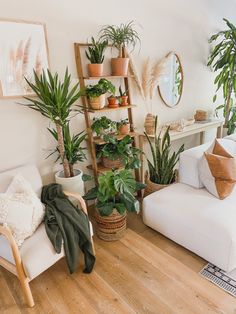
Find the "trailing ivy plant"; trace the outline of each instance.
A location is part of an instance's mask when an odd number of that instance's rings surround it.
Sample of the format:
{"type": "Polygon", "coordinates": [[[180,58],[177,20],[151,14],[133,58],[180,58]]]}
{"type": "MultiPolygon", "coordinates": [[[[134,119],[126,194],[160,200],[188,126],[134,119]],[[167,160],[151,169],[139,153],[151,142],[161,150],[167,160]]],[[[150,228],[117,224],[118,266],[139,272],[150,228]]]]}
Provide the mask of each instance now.
{"type": "MultiPolygon", "coordinates": [[[[135,212],[133,211],[139,212],[139,203],[135,196],[136,192],[141,189],[145,188],[145,185],[136,181],[133,176],[130,170],[125,169],[123,170],[116,170],[110,171],[98,177],[98,185],[93,188],[87,192],[84,196],[84,200],[96,200],[96,206],[101,216],[110,216],[115,208],[122,216],[126,211],[135,212]]],[[[93,179],[89,176],[83,176],[84,181],[87,181],[89,179],[93,179]]]]}
{"type": "Polygon", "coordinates": [[[85,51],[86,56],[91,63],[94,64],[102,64],[104,60],[104,52],[108,45],[108,41],[106,40],[100,41],[96,41],[93,36],[91,39],[92,45],[87,48],[89,49],[85,51]]]}
{"type": "Polygon", "coordinates": [[[226,19],[223,19],[227,25],[228,29],[219,32],[211,37],[209,41],[211,43],[215,43],[215,46],[211,53],[209,57],[208,66],[212,67],[214,71],[218,73],[216,77],[214,82],[216,85],[216,93],[213,98],[214,103],[217,99],[217,92],[222,88],[224,103],[220,105],[216,108],[216,113],[222,108],[225,119],[225,125],[228,129],[228,135],[233,133],[235,129],[236,117],[236,53],[236,27],[230,22],[226,19]]]}
{"type": "Polygon", "coordinates": [[[149,180],[157,184],[161,184],[165,185],[173,183],[175,179],[175,166],[178,162],[180,153],[184,151],[184,145],[181,146],[177,152],[171,153],[171,145],[169,131],[169,127],[167,128],[162,137],[162,130],[157,136],[157,115],[155,121],[155,135],[153,143],[152,140],[146,132],[144,132],[150,147],[151,152],[152,160],[146,157],[147,158],[149,173],[149,180]]]}

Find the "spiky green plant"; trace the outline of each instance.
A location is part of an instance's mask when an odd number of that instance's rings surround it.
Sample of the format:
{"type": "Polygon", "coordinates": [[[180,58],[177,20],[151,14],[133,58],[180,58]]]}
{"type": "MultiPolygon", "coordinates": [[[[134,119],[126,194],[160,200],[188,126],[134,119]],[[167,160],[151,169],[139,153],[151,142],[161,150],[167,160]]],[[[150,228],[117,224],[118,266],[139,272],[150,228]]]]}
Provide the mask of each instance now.
{"type": "Polygon", "coordinates": [[[108,25],[103,27],[100,32],[101,36],[100,35],[100,40],[106,40],[114,47],[119,51],[119,57],[122,57],[123,53],[123,48],[130,46],[134,49],[136,45],[140,40],[138,32],[134,29],[134,23],[135,22],[131,21],[130,22],[125,24],[123,23],[117,26],[115,25],[108,25]]]}
{"type": "Polygon", "coordinates": [[[99,41],[100,40],[96,41],[93,36],[91,39],[91,41],[92,45],[87,48],[89,49],[85,51],[86,56],[91,63],[94,64],[102,64],[104,60],[104,52],[108,45],[108,41],[107,40],[99,41]]]}
{"type": "Polygon", "coordinates": [[[224,103],[216,108],[216,111],[223,109],[225,120],[225,125],[228,129],[228,134],[232,134],[235,130],[236,116],[236,27],[226,19],[223,19],[228,27],[228,29],[224,31],[221,31],[211,37],[209,41],[211,43],[216,42],[215,46],[211,53],[209,57],[208,66],[212,66],[212,67],[215,72],[219,72],[216,77],[214,82],[217,86],[216,93],[213,98],[214,103],[217,99],[217,91],[222,88],[224,103]]]}
{"type": "Polygon", "coordinates": [[[52,74],[50,70],[44,71],[39,77],[34,70],[34,79],[35,83],[30,82],[29,80],[25,78],[28,84],[37,97],[33,98],[25,96],[24,98],[30,102],[29,104],[23,104],[30,108],[39,112],[44,116],[51,120],[55,124],[58,137],[58,148],[60,153],[60,157],[62,162],[65,177],[71,177],[70,169],[68,160],[66,156],[63,135],[63,128],[69,120],[72,109],[72,105],[78,100],[81,95],[81,91],[78,91],[79,83],[75,84],[71,89],[71,76],[68,72],[68,69],[66,69],[62,82],[59,78],[58,73],[52,74]]]}
{"type": "Polygon", "coordinates": [[[165,185],[173,183],[175,179],[175,166],[178,162],[180,153],[184,151],[184,145],[181,146],[177,152],[171,153],[171,145],[169,131],[169,126],[165,131],[162,138],[162,131],[157,136],[157,116],[155,119],[155,132],[154,143],[149,135],[145,131],[144,133],[148,142],[151,151],[152,161],[146,157],[147,158],[149,173],[149,180],[157,184],[161,184],[165,185]]]}
{"type": "MultiPolygon", "coordinates": [[[[84,151],[86,148],[81,146],[84,141],[86,137],[85,131],[83,131],[75,135],[73,134],[71,137],[69,122],[64,126],[63,127],[63,134],[65,150],[65,156],[67,159],[69,163],[70,172],[70,176],[73,177],[74,175],[74,166],[78,161],[82,162],[87,159],[85,154],[84,151]]],[[[54,129],[48,129],[56,141],[58,141],[58,135],[56,130],[54,129]]],[[[59,154],[58,155],[56,160],[57,162],[60,158],[60,154],[59,147],[55,147],[57,148],[48,156],[50,156],[55,153],[59,154]]]]}

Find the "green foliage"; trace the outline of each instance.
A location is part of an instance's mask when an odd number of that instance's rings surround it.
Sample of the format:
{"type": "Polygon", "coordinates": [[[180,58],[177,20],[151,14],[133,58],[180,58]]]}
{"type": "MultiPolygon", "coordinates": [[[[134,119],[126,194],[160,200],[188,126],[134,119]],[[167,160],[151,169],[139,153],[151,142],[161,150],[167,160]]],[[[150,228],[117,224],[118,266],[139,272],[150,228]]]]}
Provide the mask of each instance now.
{"type": "Polygon", "coordinates": [[[104,135],[104,141],[106,141],[106,145],[100,146],[97,150],[97,156],[98,158],[105,157],[110,158],[108,159],[115,160],[120,159],[127,169],[137,169],[141,166],[140,157],[141,152],[139,149],[132,146],[132,142],[133,142],[132,138],[128,135],[127,135],[121,140],[116,139],[114,136],[110,135],[104,135]]]}
{"type": "MultiPolygon", "coordinates": [[[[87,159],[85,154],[84,151],[86,148],[81,146],[87,135],[83,133],[86,131],[83,131],[75,135],[71,136],[70,131],[69,123],[67,123],[67,124],[63,126],[63,135],[65,150],[65,156],[69,162],[70,166],[72,166],[78,162],[82,162],[87,159]]],[[[58,141],[58,135],[55,129],[48,129],[56,141],[58,141]]],[[[59,160],[60,156],[59,147],[55,147],[57,148],[48,156],[50,156],[55,153],[59,154],[56,160],[56,161],[59,160]]]]}
{"type": "Polygon", "coordinates": [[[155,122],[155,137],[153,143],[152,140],[146,133],[144,133],[146,137],[150,147],[152,158],[152,162],[147,158],[149,173],[150,180],[155,183],[160,184],[170,184],[174,181],[175,177],[175,172],[174,168],[178,161],[180,153],[184,151],[184,145],[181,146],[178,151],[171,154],[171,147],[169,131],[169,126],[166,130],[162,138],[161,137],[161,131],[158,136],[156,135],[157,129],[157,116],[155,122]]]}
{"type": "Polygon", "coordinates": [[[103,94],[108,93],[115,94],[115,87],[111,82],[106,79],[100,79],[98,83],[95,85],[88,85],[85,89],[85,93],[88,98],[93,98],[101,96],[103,94]]]}
{"type": "Polygon", "coordinates": [[[123,125],[126,125],[130,123],[128,118],[124,119],[122,119],[118,122],[117,123],[118,128],[119,127],[123,125]]]}
{"type": "Polygon", "coordinates": [[[125,96],[127,96],[128,90],[127,88],[125,91],[123,91],[121,86],[119,86],[119,91],[120,97],[125,96]]]}
{"type": "Polygon", "coordinates": [[[126,47],[130,46],[134,49],[138,41],[140,44],[140,39],[138,34],[136,30],[134,28],[134,22],[132,21],[130,22],[125,24],[123,23],[118,26],[114,25],[108,25],[103,27],[100,32],[101,34],[100,39],[104,40],[108,40],[109,43],[113,46],[118,49],[120,58],[122,55],[122,49],[126,47]]]}
{"type": "MultiPolygon", "coordinates": [[[[211,53],[209,57],[208,66],[212,66],[213,70],[218,73],[216,77],[214,82],[216,86],[216,94],[221,88],[223,94],[224,102],[223,106],[217,106],[216,111],[223,109],[225,120],[225,126],[228,127],[228,133],[233,132],[235,128],[234,123],[235,123],[236,89],[236,27],[226,19],[223,19],[227,25],[228,29],[224,31],[221,31],[211,37],[209,41],[211,43],[216,42],[215,46],[211,53]]],[[[217,98],[217,94],[213,98],[213,102],[215,102],[217,98]]]]}
{"type": "Polygon", "coordinates": [[[30,82],[29,80],[25,78],[26,81],[33,91],[37,96],[37,98],[23,97],[31,103],[25,105],[30,108],[39,112],[44,116],[48,118],[55,123],[59,123],[62,127],[68,120],[70,114],[72,110],[71,108],[74,103],[78,100],[82,93],[78,91],[78,87],[79,83],[75,84],[72,88],[70,88],[71,82],[71,75],[68,74],[68,68],[66,70],[63,81],[60,81],[58,73],[52,74],[49,70],[43,71],[42,75],[38,76],[34,70],[34,79],[35,83],[30,82]]]}
{"type": "Polygon", "coordinates": [[[131,212],[134,211],[139,212],[139,203],[135,196],[136,192],[141,189],[143,189],[146,185],[136,182],[132,174],[129,170],[123,169],[125,170],[116,170],[110,171],[98,177],[98,186],[95,187],[88,191],[84,197],[85,200],[97,200],[97,207],[101,216],[109,216],[112,212],[115,207],[120,214],[124,214],[126,210],[131,212]]]}
{"type": "Polygon", "coordinates": [[[92,46],[91,46],[88,47],[88,51],[85,51],[86,56],[91,63],[94,64],[99,64],[103,63],[104,59],[104,52],[108,45],[108,41],[107,40],[101,41],[95,41],[94,37],[91,38],[92,46]]]}
{"type": "Polygon", "coordinates": [[[114,121],[113,121],[105,116],[100,117],[102,118],[94,118],[91,127],[92,129],[98,136],[102,134],[102,131],[104,131],[108,133],[114,131],[112,130],[116,131],[117,129],[117,123],[114,121]]]}

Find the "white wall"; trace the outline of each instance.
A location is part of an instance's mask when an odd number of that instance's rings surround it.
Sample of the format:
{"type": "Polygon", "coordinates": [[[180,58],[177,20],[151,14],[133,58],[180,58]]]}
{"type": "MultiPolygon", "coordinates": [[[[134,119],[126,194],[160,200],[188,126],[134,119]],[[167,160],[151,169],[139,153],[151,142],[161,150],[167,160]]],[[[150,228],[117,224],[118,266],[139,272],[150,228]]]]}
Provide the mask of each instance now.
{"type": "MultiPolygon", "coordinates": [[[[137,0],[121,1],[102,0],[98,1],[94,0],[87,1],[77,0],[64,1],[60,0],[42,0],[38,1],[26,0],[0,0],[1,18],[11,18],[38,21],[46,23],[47,28],[51,65],[52,69],[62,74],[67,65],[75,80],[76,74],[73,46],[73,42],[86,41],[91,35],[96,35],[101,26],[105,24],[114,24],[134,20],[142,26],[139,30],[142,41],[141,51],[135,58],[137,65],[141,65],[144,58],[149,56],[153,59],[160,59],[170,51],[178,52],[182,62],[184,71],[184,93],[180,104],[174,110],[164,106],[157,94],[153,103],[154,113],[158,113],[161,122],[192,116],[196,108],[204,108],[212,111],[212,97],[214,93],[213,75],[205,65],[209,50],[208,39],[211,34],[224,26],[221,18],[226,17],[236,23],[236,5],[235,0],[227,0],[227,6],[223,0],[164,0],[149,0],[143,1],[137,0]]],[[[48,150],[54,143],[46,129],[48,122],[37,113],[17,104],[15,100],[0,100],[0,141],[1,145],[0,160],[0,171],[28,162],[36,162],[45,178],[50,179],[54,160],[44,160],[48,150]]],[[[135,111],[135,119],[137,127],[142,130],[146,110],[145,105],[141,98],[134,95],[134,99],[138,107],[135,111]]],[[[82,117],[77,117],[74,124],[76,130],[84,129],[84,122],[82,117]]],[[[194,137],[186,140],[187,146],[193,145],[197,142],[194,137]]]]}

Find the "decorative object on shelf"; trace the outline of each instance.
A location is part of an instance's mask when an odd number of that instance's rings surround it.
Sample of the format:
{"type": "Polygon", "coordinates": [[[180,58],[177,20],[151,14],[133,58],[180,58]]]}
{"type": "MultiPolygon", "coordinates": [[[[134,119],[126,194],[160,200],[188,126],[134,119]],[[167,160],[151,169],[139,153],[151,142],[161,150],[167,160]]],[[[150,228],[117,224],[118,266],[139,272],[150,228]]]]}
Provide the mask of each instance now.
{"type": "Polygon", "coordinates": [[[106,134],[109,134],[117,131],[117,123],[114,121],[113,121],[105,116],[100,117],[102,118],[93,118],[93,122],[91,126],[92,131],[96,133],[98,137],[99,136],[102,137],[106,134]]]}
{"type": "Polygon", "coordinates": [[[130,46],[134,49],[136,45],[140,40],[139,36],[137,32],[134,28],[134,23],[132,20],[131,22],[124,24],[123,23],[118,26],[114,25],[108,25],[103,27],[100,32],[101,34],[100,40],[107,40],[113,47],[117,48],[119,54],[117,58],[112,58],[111,61],[112,75],[119,76],[127,76],[128,72],[129,59],[123,55],[126,48],[130,46]]]}
{"type": "Polygon", "coordinates": [[[141,151],[137,148],[132,146],[133,140],[128,134],[123,139],[119,140],[115,137],[111,135],[105,135],[103,139],[106,143],[106,144],[97,148],[97,158],[101,158],[104,167],[113,169],[114,168],[119,168],[123,166],[129,169],[136,169],[140,168],[141,164],[140,159],[140,155],[141,151]]]}
{"type": "Polygon", "coordinates": [[[155,134],[154,142],[153,144],[147,133],[144,133],[148,142],[151,151],[152,161],[146,157],[148,165],[148,171],[146,175],[146,186],[144,195],[146,196],[165,187],[170,184],[175,183],[175,166],[178,162],[180,153],[184,151],[184,145],[181,146],[177,152],[171,153],[171,147],[169,131],[169,126],[164,132],[163,138],[161,135],[162,129],[157,137],[156,135],[157,127],[157,116],[155,122],[155,130],[154,134],[155,134]]]}
{"type": "Polygon", "coordinates": [[[96,200],[95,218],[97,225],[96,229],[98,237],[106,241],[114,241],[119,239],[124,235],[126,228],[126,218],[127,212],[139,212],[139,203],[135,196],[138,190],[142,189],[146,186],[135,180],[132,174],[129,170],[123,169],[125,170],[116,170],[110,171],[103,175],[99,176],[98,181],[98,185],[88,191],[84,197],[85,201],[92,200],[96,200]]]}
{"type": "Polygon", "coordinates": [[[86,51],[85,52],[86,56],[91,63],[89,64],[88,65],[88,70],[89,76],[94,77],[98,77],[103,75],[103,69],[104,55],[105,49],[106,49],[108,45],[108,41],[107,40],[101,41],[96,41],[93,36],[91,39],[91,45],[88,46],[88,50],[86,51]]]}
{"type": "Polygon", "coordinates": [[[206,121],[208,119],[208,115],[207,111],[203,110],[196,110],[196,112],[194,116],[195,121],[206,121]]]}
{"type": "Polygon", "coordinates": [[[97,84],[93,85],[88,85],[85,89],[82,89],[82,93],[83,93],[88,97],[91,108],[97,110],[104,108],[106,104],[106,100],[105,95],[106,93],[110,93],[114,94],[115,92],[115,87],[111,82],[106,79],[103,78],[99,80],[97,84]]]}
{"type": "Polygon", "coordinates": [[[173,108],[174,107],[180,102],[183,90],[183,69],[180,60],[179,56],[176,53],[170,52],[166,57],[165,71],[165,75],[164,77],[160,82],[158,86],[158,90],[161,98],[164,103],[165,104],[169,107],[173,108]]]}
{"type": "Polygon", "coordinates": [[[179,132],[183,131],[185,127],[189,126],[195,123],[195,119],[193,118],[186,119],[182,118],[182,119],[177,121],[173,121],[171,122],[166,124],[165,126],[166,126],[167,128],[168,126],[171,131],[179,131],[179,132]]]}
{"type": "Polygon", "coordinates": [[[122,119],[121,121],[117,123],[117,126],[119,134],[124,135],[128,135],[130,132],[130,124],[128,119],[122,119]]]}
{"type": "Polygon", "coordinates": [[[128,97],[127,92],[128,92],[127,90],[123,91],[122,90],[121,86],[119,86],[119,98],[118,96],[120,106],[127,106],[128,104],[128,97]]]}
{"type": "Polygon", "coordinates": [[[34,93],[30,86],[26,83],[25,79],[26,77],[30,82],[34,76],[34,69],[39,77],[43,70],[47,70],[49,67],[48,52],[46,33],[46,28],[44,24],[17,20],[1,20],[0,27],[1,40],[0,51],[1,58],[0,59],[0,97],[17,97],[27,95],[33,95],[34,93]]]}
{"type": "MultiPolygon", "coordinates": [[[[24,98],[30,102],[29,104],[24,104],[31,109],[38,111],[44,116],[51,120],[55,125],[55,130],[49,130],[50,132],[57,141],[57,148],[51,153],[57,152],[58,156],[57,161],[59,158],[63,166],[63,169],[58,176],[65,182],[69,182],[70,178],[75,177],[81,182],[81,171],[79,170],[75,172],[74,165],[79,161],[83,161],[85,157],[81,144],[85,138],[83,132],[80,133],[71,137],[69,126],[69,122],[72,116],[72,105],[78,100],[81,95],[78,83],[71,88],[70,89],[71,81],[71,77],[66,69],[63,81],[60,81],[57,72],[53,75],[48,69],[47,72],[43,72],[39,77],[35,71],[34,76],[35,84],[32,83],[26,79],[26,80],[30,87],[36,94],[38,98],[32,98],[25,96],[24,98]]],[[[77,179],[73,179],[74,182],[77,179]]]]}
{"type": "Polygon", "coordinates": [[[111,108],[115,108],[119,107],[119,105],[117,97],[113,95],[112,95],[107,98],[108,100],[108,107],[111,108]]]}
{"type": "Polygon", "coordinates": [[[212,43],[216,41],[215,46],[211,53],[209,57],[208,66],[211,66],[214,71],[217,72],[217,75],[214,82],[217,86],[216,93],[213,98],[213,102],[215,103],[217,99],[217,91],[221,88],[223,92],[224,104],[216,107],[216,114],[218,117],[218,111],[223,109],[223,113],[225,120],[224,128],[227,128],[227,135],[234,133],[236,126],[236,83],[236,58],[235,54],[236,46],[236,27],[230,22],[226,19],[223,19],[228,27],[225,31],[221,31],[213,35],[208,42],[212,43]]]}
{"type": "Polygon", "coordinates": [[[149,112],[146,116],[144,125],[145,131],[148,135],[153,135],[155,132],[155,119],[157,119],[157,125],[158,123],[158,117],[154,115],[153,115],[150,113],[149,112]]]}

